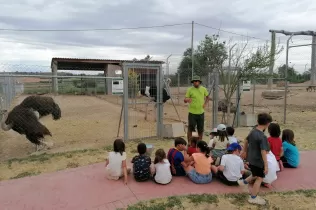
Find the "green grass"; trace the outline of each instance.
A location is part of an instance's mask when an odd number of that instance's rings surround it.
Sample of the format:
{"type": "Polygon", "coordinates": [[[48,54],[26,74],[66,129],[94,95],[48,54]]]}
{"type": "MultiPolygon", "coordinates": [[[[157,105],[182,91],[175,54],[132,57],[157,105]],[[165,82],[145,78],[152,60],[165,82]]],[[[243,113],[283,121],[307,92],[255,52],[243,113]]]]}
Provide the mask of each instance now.
{"type": "Polygon", "coordinates": [[[27,172],[23,172],[15,176],[10,178],[11,179],[17,179],[30,176],[34,176],[39,174],[42,172],[38,171],[25,171],[27,172]]]}

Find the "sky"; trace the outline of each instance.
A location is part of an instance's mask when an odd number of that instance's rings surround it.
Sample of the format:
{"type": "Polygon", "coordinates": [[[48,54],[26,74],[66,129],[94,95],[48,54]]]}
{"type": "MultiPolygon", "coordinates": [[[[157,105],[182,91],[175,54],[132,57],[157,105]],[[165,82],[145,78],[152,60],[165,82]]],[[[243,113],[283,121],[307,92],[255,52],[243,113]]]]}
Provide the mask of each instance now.
{"type": "MultiPolygon", "coordinates": [[[[217,1],[201,0],[195,1],[181,0],[117,0],[113,1],[103,0],[92,0],[88,1],[78,0],[57,1],[39,0],[15,0],[2,3],[0,9],[0,71],[50,71],[50,64],[52,57],[83,58],[112,59],[125,59],[142,58],[149,54],[153,60],[165,60],[171,54],[169,68],[171,73],[175,73],[184,50],[191,46],[192,21],[194,21],[194,49],[206,35],[219,34],[222,40],[239,43],[248,36],[248,50],[252,49],[262,45],[271,38],[269,29],[293,31],[315,30],[316,8],[316,1],[310,0],[269,0],[263,1],[239,0],[225,0],[217,1]],[[137,27],[163,26],[161,25],[170,25],[164,27],[142,28],[137,27]],[[65,29],[70,30],[88,29],[84,31],[61,31],[65,29]],[[94,29],[113,29],[111,30],[92,30],[94,29]],[[117,30],[121,28],[128,28],[130,29],[117,30]],[[22,31],[24,30],[38,30],[36,31],[22,31]]],[[[290,49],[289,58],[290,65],[300,72],[311,67],[311,46],[290,49]]],[[[292,44],[311,44],[311,36],[298,36],[293,38],[292,44]]],[[[285,49],[277,58],[275,68],[285,63],[285,49]]],[[[281,46],[285,46],[287,36],[277,33],[277,39],[281,46]]]]}

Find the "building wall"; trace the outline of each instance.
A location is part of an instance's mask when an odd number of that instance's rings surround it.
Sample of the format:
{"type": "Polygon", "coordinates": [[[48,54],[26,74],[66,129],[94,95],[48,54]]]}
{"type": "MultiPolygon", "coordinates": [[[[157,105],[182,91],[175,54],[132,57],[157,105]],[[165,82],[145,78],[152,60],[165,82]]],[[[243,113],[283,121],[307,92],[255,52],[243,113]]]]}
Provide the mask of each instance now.
{"type": "MultiPolygon", "coordinates": [[[[119,65],[107,64],[105,72],[106,77],[117,77],[119,76],[115,74],[115,70],[122,70],[122,66],[119,65]]],[[[111,95],[112,93],[112,79],[106,79],[107,90],[107,94],[111,95]]]]}

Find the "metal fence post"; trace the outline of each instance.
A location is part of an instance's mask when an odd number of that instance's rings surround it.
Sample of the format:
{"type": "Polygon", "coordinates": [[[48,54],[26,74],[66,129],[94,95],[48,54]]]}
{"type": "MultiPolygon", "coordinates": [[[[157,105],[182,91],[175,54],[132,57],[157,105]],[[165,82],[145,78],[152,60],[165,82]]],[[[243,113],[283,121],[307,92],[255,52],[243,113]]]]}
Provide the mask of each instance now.
{"type": "Polygon", "coordinates": [[[256,85],[256,81],[254,78],[253,83],[253,99],[252,103],[253,101],[252,108],[252,112],[254,115],[255,111],[255,95],[256,85]]]}
{"type": "Polygon", "coordinates": [[[180,73],[178,73],[178,106],[180,103],[180,73]]]}
{"type": "Polygon", "coordinates": [[[163,103],[162,96],[163,92],[162,91],[164,86],[163,85],[163,77],[162,66],[161,64],[159,68],[157,68],[157,78],[156,83],[157,81],[157,96],[160,96],[158,97],[157,98],[157,103],[156,101],[157,107],[157,127],[157,135],[158,137],[162,137],[163,118],[163,103]]]}
{"type": "Polygon", "coordinates": [[[214,83],[213,100],[213,128],[217,127],[218,115],[218,107],[219,87],[218,88],[219,84],[219,78],[218,71],[219,70],[215,69],[214,74],[214,83]]]}
{"type": "Polygon", "coordinates": [[[128,69],[124,63],[123,66],[123,101],[124,119],[124,141],[128,140],[129,136],[128,129],[128,69]]]}

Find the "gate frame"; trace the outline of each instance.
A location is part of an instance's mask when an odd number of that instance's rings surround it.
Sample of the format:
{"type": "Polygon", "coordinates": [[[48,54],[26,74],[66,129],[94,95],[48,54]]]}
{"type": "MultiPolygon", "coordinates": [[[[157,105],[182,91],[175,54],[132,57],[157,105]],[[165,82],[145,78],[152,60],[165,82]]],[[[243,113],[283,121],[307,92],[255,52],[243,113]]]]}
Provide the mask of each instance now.
{"type": "Polygon", "coordinates": [[[131,69],[136,68],[140,68],[156,70],[156,75],[157,75],[156,79],[157,91],[157,99],[156,106],[157,104],[156,115],[156,133],[157,137],[161,138],[162,137],[163,125],[163,104],[162,97],[163,81],[163,77],[162,64],[137,63],[129,62],[123,62],[123,98],[124,120],[124,141],[130,140],[129,139],[129,131],[128,127],[129,121],[128,103],[129,105],[128,98],[128,70],[131,69]]]}

